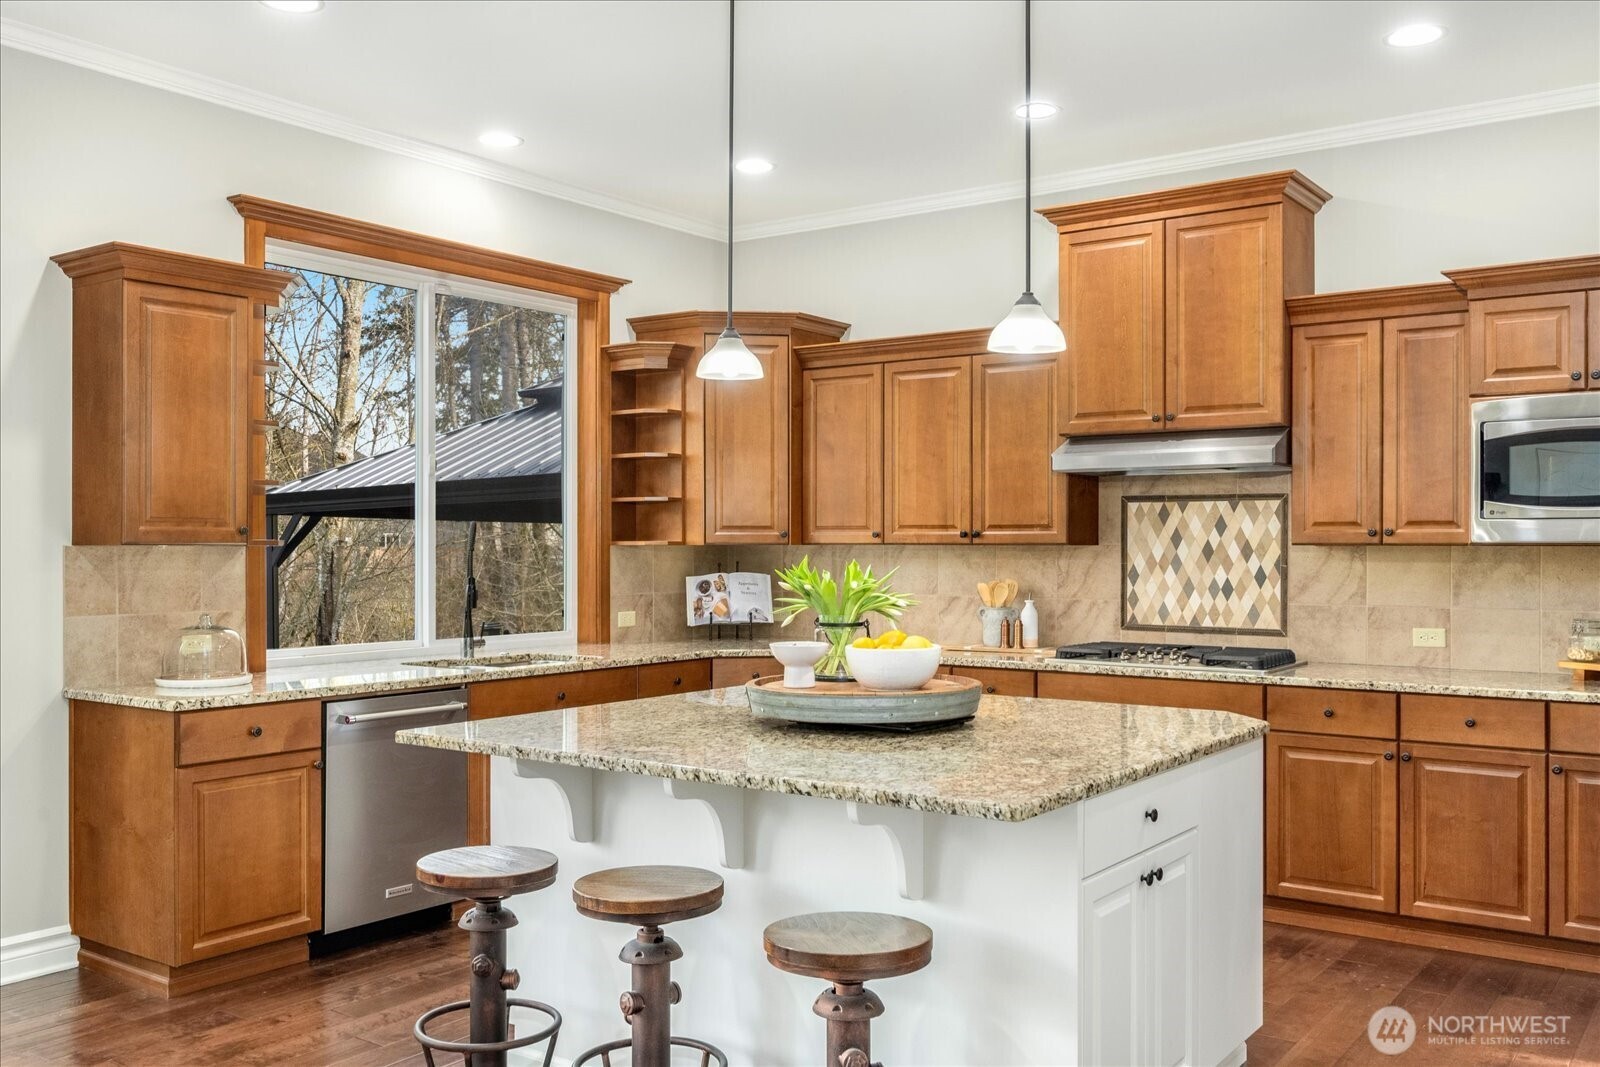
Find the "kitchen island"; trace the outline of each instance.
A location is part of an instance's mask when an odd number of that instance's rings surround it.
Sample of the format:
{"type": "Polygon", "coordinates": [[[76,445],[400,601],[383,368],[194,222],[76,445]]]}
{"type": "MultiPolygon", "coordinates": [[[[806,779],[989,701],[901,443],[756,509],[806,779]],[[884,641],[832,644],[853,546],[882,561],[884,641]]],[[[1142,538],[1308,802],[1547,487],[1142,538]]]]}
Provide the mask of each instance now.
{"type": "Polygon", "coordinates": [[[917,734],[805,729],[754,720],[740,689],[723,689],[403,731],[398,741],[494,756],[490,800],[495,842],[547,848],[561,858],[557,885],[512,903],[523,923],[510,932],[510,963],[524,974],[521,994],[553,1002],[567,1017],[560,1054],[625,1034],[615,997],[627,987],[627,969],[616,961],[619,929],[578,917],[569,898],[572,880],[596,868],[647,863],[702,865],[723,875],[728,890],[721,910],[670,931],[686,949],[674,975],[684,989],[674,1029],[720,1044],[735,1063],[814,1063],[821,1050],[821,1025],[809,1008],[822,983],[778,972],[763,959],[760,936],[767,922],[798,912],[834,909],[889,911],[926,922],[934,931],[934,962],[924,971],[878,984],[889,1010],[875,1025],[875,1045],[888,1061],[919,1064],[1238,1063],[1261,1017],[1262,721],[1226,712],[988,696],[970,724],[917,734]]]}

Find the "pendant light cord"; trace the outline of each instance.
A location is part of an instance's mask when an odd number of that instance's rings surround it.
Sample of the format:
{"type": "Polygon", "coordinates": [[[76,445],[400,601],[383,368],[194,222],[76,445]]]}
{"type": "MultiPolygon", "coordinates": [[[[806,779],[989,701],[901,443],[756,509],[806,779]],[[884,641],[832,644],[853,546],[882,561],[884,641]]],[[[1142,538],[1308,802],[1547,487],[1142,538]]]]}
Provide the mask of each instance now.
{"type": "Polygon", "coordinates": [[[734,116],[735,0],[729,0],[729,69],[728,92],[728,144],[727,167],[728,188],[727,219],[727,305],[726,330],[733,330],[733,286],[734,266],[733,262],[734,248],[734,116]]]}
{"type": "Polygon", "coordinates": [[[1025,97],[1024,106],[1025,128],[1025,278],[1024,293],[1031,293],[1031,126],[1032,119],[1031,76],[1031,0],[1024,0],[1025,14],[1025,97]]]}

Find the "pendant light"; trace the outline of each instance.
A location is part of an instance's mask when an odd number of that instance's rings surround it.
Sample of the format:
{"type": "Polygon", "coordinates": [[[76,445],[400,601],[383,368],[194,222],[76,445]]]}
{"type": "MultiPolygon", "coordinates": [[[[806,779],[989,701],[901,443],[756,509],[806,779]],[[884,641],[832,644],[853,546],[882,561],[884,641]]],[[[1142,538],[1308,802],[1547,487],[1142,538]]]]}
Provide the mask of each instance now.
{"type": "Polygon", "coordinates": [[[1025,97],[1024,101],[1025,177],[1025,279],[1024,290],[1009,313],[992,331],[987,345],[991,352],[1020,355],[1058,352],[1066,350],[1065,338],[1059,326],[1049,318],[1031,290],[1031,232],[1033,220],[1031,205],[1031,126],[1032,122],[1031,69],[1031,0],[1024,0],[1025,20],[1025,97]]]}
{"type": "Polygon", "coordinates": [[[727,258],[727,315],[725,328],[712,348],[705,353],[696,369],[697,377],[708,380],[733,381],[759,379],[764,376],[762,364],[746,345],[733,324],[733,207],[735,167],[734,158],[734,0],[729,0],[728,153],[727,164],[728,186],[727,258]]]}

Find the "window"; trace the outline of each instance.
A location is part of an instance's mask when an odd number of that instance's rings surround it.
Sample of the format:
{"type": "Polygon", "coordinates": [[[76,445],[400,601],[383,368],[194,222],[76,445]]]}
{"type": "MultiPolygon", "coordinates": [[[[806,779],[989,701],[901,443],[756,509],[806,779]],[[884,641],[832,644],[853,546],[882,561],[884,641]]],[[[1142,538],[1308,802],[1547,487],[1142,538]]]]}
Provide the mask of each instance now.
{"type": "Polygon", "coordinates": [[[268,247],[268,266],[298,273],[304,280],[266,326],[267,357],[280,365],[269,381],[267,416],[278,424],[267,435],[268,519],[279,546],[266,552],[267,639],[275,661],[315,652],[456,651],[467,629],[496,643],[541,636],[572,639],[571,390],[575,303],[560,297],[275,244],[268,247]]]}

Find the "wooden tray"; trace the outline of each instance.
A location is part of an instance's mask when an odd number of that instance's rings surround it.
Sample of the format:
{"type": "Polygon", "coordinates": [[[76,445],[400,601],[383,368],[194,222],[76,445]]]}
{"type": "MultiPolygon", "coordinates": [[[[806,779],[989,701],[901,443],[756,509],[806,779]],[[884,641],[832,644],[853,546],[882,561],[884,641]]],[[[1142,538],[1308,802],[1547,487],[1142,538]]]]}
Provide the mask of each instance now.
{"type": "Polygon", "coordinates": [[[1581,683],[1591,680],[1600,681],[1600,662],[1587,662],[1563,660],[1557,664],[1561,668],[1571,671],[1575,682],[1581,683]]]}
{"type": "Polygon", "coordinates": [[[903,729],[965,721],[976,713],[983,688],[977,680],[958,676],[937,676],[919,689],[899,691],[869,689],[857,682],[818,681],[813,689],[786,689],[781,675],[758,678],[745,686],[753,716],[761,718],[818,725],[891,728],[903,729]]]}

